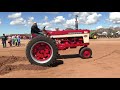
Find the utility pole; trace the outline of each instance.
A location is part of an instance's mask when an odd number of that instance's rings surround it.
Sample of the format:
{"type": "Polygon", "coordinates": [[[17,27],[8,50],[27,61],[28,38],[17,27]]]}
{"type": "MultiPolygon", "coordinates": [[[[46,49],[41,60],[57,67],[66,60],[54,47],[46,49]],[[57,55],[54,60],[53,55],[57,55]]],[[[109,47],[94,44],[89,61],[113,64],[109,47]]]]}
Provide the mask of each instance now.
{"type": "Polygon", "coordinates": [[[77,19],[78,15],[75,15],[75,29],[78,30],[78,20],[77,19]]]}

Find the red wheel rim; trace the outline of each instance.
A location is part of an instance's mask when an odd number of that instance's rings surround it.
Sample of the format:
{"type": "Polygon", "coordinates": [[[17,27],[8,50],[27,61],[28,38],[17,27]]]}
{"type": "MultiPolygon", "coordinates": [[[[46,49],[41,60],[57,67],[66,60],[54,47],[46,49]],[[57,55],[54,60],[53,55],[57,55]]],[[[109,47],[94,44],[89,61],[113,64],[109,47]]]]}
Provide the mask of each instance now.
{"type": "Polygon", "coordinates": [[[33,45],[32,49],[31,50],[31,55],[34,60],[35,61],[40,62],[42,62],[40,63],[45,62],[50,60],[52,55],[52,50],[53,52],[51,45],[46,42],[41,41],[33,45]]]}
{"type": "Polygon", "coordinates": [[[90,50],[86,50],[83,52],[83,56],[86,58],[89,58],[91,54],[90,50]]]}

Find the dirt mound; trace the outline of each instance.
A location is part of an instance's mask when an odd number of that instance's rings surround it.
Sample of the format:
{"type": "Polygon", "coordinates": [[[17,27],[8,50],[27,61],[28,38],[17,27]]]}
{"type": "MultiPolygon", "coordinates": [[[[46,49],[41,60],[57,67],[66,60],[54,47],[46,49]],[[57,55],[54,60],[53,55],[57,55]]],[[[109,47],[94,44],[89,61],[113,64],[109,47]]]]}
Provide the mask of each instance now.
{"type": "Polygon", "coordinates": [[[10,56],[0,56],[0,67],[4,65],[13,63],[19,61],[23,61],[27,60],[26,57],[22,57],[10,56]]]}
{"type": "Polygon", "coordinates": [[[26,64],[28,65],[24,64],[14,65],[9,65],[15,62],[22,61],[24,61],[28,59],[25,57],[9,56],[1,56],[0,59],[0,75],[3,75],[8,73],[12,71],[21,70],[44,70],[49,68],[52,67],[55,67],[61,64],[63,64],[63,61],[59,60],[55,60],[57,61],[55,62],[51,65],[49,66],[51,67],[46,67],[36,65],[26,64]]]}
{"type": "Polygon", "coordinates": [[[18,65],[7,65],[0,67],[0,75],[3,75],[8,73],[12,71],[23,70],[44,70],[49,68],[50,67],[45,67],[34,65],[29,64],[29,65],[20,64],[18,65]]]}
{"type": "Polygon", "coordinates": [[[7,64],[11,64],[15,62],[22,61],[24,61],[28,59],[26,57],[22,57],[10,56],[1,56],[0,59],[0,75],[3,75],[8,73],[12,71],[19,70],[43,70],[48,68],[49,67],[45,67],[28,64],[28,65],[23,64],[15,65],[9,65],[7,64]]]}

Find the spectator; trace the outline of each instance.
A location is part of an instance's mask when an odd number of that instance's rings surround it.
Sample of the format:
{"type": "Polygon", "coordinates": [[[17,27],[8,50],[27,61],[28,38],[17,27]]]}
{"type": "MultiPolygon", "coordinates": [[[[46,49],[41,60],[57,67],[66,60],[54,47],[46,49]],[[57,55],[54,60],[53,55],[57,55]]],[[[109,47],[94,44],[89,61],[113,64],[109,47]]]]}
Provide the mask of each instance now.
{"type": "Polygon", "coordinates": [[[18,35],[15,36],[18,38],[18,35]]]}
{"type": "Polygon", "coordinates": [[[21,43],[20,42],[20,36],[17,37],[17,42],[19,43],[17,43],[19,47],[21,43]]]}
{"type": "Polygon", "coordinates": [[[5,34],[3,34],[2,39],[3,48],[7,47],[6,46],[6,42],[7,38],[5,35],[5,34]]]}
{"type": "Polygon", "coordinates": [[[12,36],[12,45],[14,45],[14,40],[15,36],[12,36]]]}
{"type": "Polygon", "coordinates": [[[15,46],[17,46],[18,43],[17,36],[15,36],[14,41],[15,46]]]}
{"type": "Polygon", "coordinates": [[[12,37],[9,37],[8,42],[11,47],[12,45],[12,37]]]}

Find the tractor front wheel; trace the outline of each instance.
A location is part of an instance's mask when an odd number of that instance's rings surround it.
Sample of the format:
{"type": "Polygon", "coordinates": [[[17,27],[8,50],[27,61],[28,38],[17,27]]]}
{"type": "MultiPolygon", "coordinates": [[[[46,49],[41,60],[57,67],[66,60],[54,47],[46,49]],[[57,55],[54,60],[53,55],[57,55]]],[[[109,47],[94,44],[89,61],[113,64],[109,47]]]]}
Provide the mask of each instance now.
{"type": "Polygon", "coordinates": [[[92,54],[92,50],[90,48],[86,47],[82,47],[79,51],[79,54],[81,58],[86,59],[91,58],[92,54]]]}

